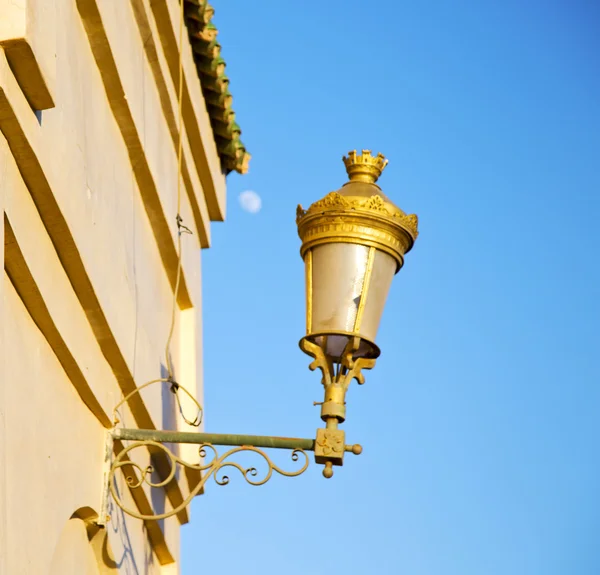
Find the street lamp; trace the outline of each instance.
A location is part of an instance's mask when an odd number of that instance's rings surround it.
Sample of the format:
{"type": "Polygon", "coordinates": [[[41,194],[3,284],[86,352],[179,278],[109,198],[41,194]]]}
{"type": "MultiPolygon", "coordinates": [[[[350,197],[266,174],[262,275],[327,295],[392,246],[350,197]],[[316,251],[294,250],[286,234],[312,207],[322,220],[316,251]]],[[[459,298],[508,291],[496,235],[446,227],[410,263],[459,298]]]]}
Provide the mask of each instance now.
{"type": "Polygon", "coordinates": [[[376,335],[392,278],[403,266],[405,254],[411,249],[418,234],[416,215],[407,215],[387,198],[376,183],[388,161],[380,154],[373,157],[368,149],[360,154],[353,150],[343,159],[350,180],[337,191],[332,192],[305,210],[298,205],[297,214],[298,233],[302,241],[301,255],[305,263],[306,291],[306,334],[300,341],[301,350],[314,358],[309,369],[321,369],[325,395],[321,408],[321,417],[326,423],[326,429],[318,429],[315,454],[317,462],[325,464],[324,475],[328,478],[333,475],[332,465],[343,465],[344,432],[337,427],[346,417],[345,394],[352,379],[364,384],[362,369],[371,369],[381,352],[375,343],[376,335]]]}
{"type": "MultiPolygon", "coordinates": [[[[324,464],[323,474],[327,479],[333,476],[333,467],[342,465],[345,451],[360,455],[362,446],[345,444],[345,432],[338,427],[346,418],[346,393],[352,379],[364,384],[363,369],[372,369],[380,352],[375,340],[385,302],[393,277],[403,265],[405,254],[411,249],[418,234],[416,215],[407,215],[387,198],[376,183],[388,161],[381,155],[372,156],[370,151],[364,149],[360,155],[355,150],[343,158],[349,179],[339,190],[330,193],[305,210],[299,205],[296,218],[305,268],[306,294],[306,334],[300,341],[300,348],[313,358],[310,370],[320,369],[325,392],[320,413],[326,427],[317,430],[315,439],[203,433],[118,428],[117,409],[146,386],[136,389],[119,403],[114,410],[115,427],[107,432],[105,484],[99,525],[104,525],[108,517],[108,498],[111,493],[117,506],[132,516],[147,520],[158,520],[180,513],[202,489],[210,476],[220,485],[228,484],[229,478],[218,473],[227,468],[236,470],[252,485],[263,485],[275,474],[297,477],[307,469],[309,462],[307,451],[314,451],[316,463],[324,464]],[[134,490],[144,487],[166,487],[175,478],[177,465],[197,471],[202,477],[183,502],[173,510],[160,514],[143,514],[125,505],[115,484],[118,470],[124,471],[129,489],[134,490]],[[154,459],[159,457],[169,462],[168,471],[157,479],[152,477],[154,466],[143,467],[128,457],[136,448],[146,448],[154,459]],[[286,472],[271,461],[264,449],[291,449],[293,462],[301,461],[299,469],[286,472]],[[167,447],[168,443],[199,444],[200,463],[192,463],[182,460],[167,447]],[[256,467],[245,469],[230,458],[241,452],[252,452],[262,458],[267,468],[260,478],[256,467]],[[215,446],[227,446],[228,450],[220,455],[215,446]],[[113,455],[117,440],[121,451],[113,455]],[[133,441],[124,447],[123,441],[133,441]]],[[[174,390],[183,390],[193,402],[193,396],[175,381],[168,380],[174,390]]]]}

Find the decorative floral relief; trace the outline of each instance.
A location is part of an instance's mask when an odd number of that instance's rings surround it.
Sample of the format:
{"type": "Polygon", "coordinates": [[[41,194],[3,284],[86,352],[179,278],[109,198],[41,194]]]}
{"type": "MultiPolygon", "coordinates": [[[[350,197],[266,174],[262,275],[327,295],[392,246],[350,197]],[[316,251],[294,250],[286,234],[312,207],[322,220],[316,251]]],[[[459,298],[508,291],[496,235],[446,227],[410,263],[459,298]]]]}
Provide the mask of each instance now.
{"type": "Polygon", "coordinates": [[[409,230],[415,238],[418,236],[418,217],[414,214],[407,215],[403,214],[398,217],[400,221],[399,223],[405,228],[409,230]]]}
{"type": "Polygon", "coordinates": [[[388,209],[385,202],[379,195],[376,195],[371,197],[363,204],[360,206],[372,210],[385,213],[387,215],[392,215],[388,209]]]}
{"type": "Polygon", "coordinates": [[[347,200],[337,192],[331,192],[321,200],[313,204],[310,209],[312,211],[313,209],[317,211],[323,208],[339,208],[346,209],[352,207],[352,203],[347,200]]]}
{"type": "Polygon", "coordinates": [[[344,445],[343,440],[341,435],[337,433],[332,433],[325,431],[322,436],[322,439],[318,440],[317,443],[321,448],[324,455],[330,455],[333,453],[342,453],[344,450],[344,445]]]}

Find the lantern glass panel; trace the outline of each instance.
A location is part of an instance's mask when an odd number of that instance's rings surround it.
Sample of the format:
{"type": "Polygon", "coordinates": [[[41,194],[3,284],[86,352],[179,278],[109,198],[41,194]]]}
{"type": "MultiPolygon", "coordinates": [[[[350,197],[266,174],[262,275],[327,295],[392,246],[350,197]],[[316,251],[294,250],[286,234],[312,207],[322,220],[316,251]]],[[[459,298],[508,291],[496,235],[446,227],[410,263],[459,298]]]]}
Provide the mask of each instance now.
{"type": "Polygon", "coordinates": [[[339,360],[350,339],[353,335],[361,338],[359,349],[354,351],[354,357],[377,357],[378,351],[374,342],[385,301],[396,267],[396,261],[387,254],[364,245],[340,242],[320,245],[312,249],[310,268],[312,272],[307,287],[312,287],[309,324],[309,338],[323,348],[326,354],[335,360],[339,360]],[[361,301],[364,297],[364,303],[361,307],[361,301]]]}
{"type": "Polygon", "coordinates": [[[383,311],[391,284],[394,276],[397,270],[397,263],[395,259],[385,252],[376,249],[375,253],[373,266],[369,283],[365,296],[366,300],[364,310],[359,328],[359,332],[366,338],[374,342],[376,337],[383,311]]]}
{"type": "Polygon", "coordinates": [[[369,250],[368,246],[346,243],[332,243],[314,247],[312,257],[312,278],[313,294],[311,332],[332,332],[353,333],[366,269],[369,250]]]}

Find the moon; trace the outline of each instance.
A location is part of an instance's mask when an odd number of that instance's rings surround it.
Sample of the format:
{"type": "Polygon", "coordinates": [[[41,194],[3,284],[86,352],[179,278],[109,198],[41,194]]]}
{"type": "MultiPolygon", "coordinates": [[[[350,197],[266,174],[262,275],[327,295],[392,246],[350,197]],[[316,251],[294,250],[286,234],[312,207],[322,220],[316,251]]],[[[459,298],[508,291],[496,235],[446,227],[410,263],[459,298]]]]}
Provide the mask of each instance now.
{"type": "Polygon", "coordinates": [[[239,201],[241,206],[243,210],[249,213],[254,214],[258,213],[261,209],[262,205],[262,201],[260,196],[256,192],[249,190],[242,192],[239,196],[239,201]]]}

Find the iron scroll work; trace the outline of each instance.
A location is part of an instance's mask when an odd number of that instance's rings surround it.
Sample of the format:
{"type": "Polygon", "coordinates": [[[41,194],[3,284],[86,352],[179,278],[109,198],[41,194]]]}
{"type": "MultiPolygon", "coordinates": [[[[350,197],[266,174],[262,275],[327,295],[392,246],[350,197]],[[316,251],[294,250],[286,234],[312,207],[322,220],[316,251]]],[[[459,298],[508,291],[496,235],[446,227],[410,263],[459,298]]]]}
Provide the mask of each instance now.
{"type": "MultiPolygon", "coordinates": [[[[224,486],[230,482],[229,472],[234,471],[248,483],[255,486],[264,485],[275,475],[287,477],[297,477],[305,472],[309,465],[309,452],[314,452],[316,463],[326,463],[325,470],[330,471],[332,465],[342,465],[344,452],[362,453],[361,445],[346,445],[326,440],[331,430],[318,430],[316,439],[247,435],[220,434],[123,428],[116,427],[119,420],[115,415],[115,427],[107,431],[104,483],[100,516],[96,524],[104,527],[109,519],[109,497],[126,514],[144,521],[161,520],[176,515],[185,509],[211,478],[217,485],[224,486]],[[142,513],[126,504],[117,485],[118,474],[123,473],[127,487],[135,497],[136,490],[165,488],[175,479],[178,469],[187,469],[199,473],[199,479],[187,496],[178,506],[164,513],[142,513]],[[194,463],[184,460],[164,444],[187,444],[198,445],[198,462],[194,463]],[[274,463],[265,450],[288,450],[293,468],[288,470],[274,463]],[[241,454],[251,454],[257,457],[257,466],[246,467],[235,461],[235,457],[241,454]],[[159,458],[168,462],[168,472],[157,473],[151,462],[159,458]],[[146,455],[151,454],[150,464],[142,465],[135,453],[146,455]],[[121,450],[115,449],[117,444],[121,450]]],[[[183,387],[178,386],[183,392],[188,393],[183,387]]],[[[327,478],[332,474],[323,472],[327,478]]],[[[119,405],[128,400],[129,395],[119,405]]],[[[337,430],[332,433],[344,433],[337,430]]]]}

